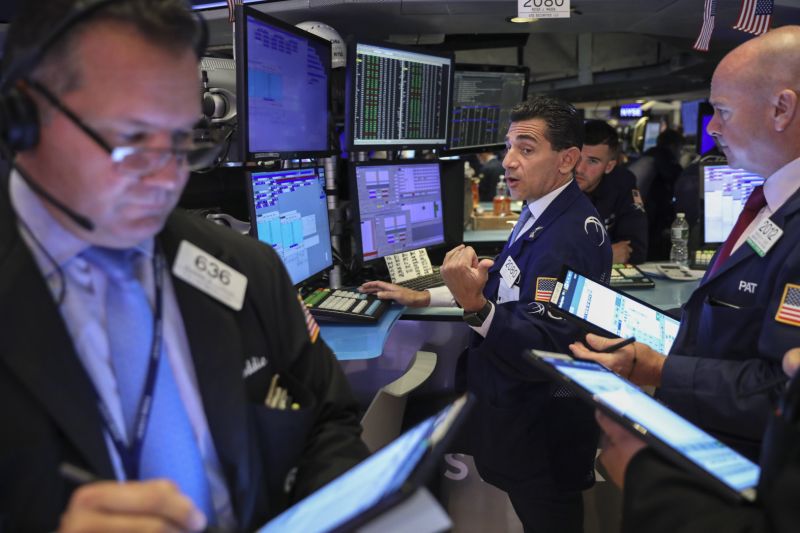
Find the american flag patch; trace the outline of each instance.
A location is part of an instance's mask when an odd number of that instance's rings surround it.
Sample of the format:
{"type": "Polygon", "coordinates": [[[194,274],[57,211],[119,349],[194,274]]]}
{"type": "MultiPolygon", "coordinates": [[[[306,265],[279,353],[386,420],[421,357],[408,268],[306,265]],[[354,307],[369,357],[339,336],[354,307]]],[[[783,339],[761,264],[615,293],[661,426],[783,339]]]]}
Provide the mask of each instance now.
{"type": "Polygon", "coordinates": [[[536,286],[534,298],[534,301],[549,302],[552,296],[557,280],[557,278],[551,277],[536,277],[536,286]]]}
{"type": "Polygon", "coordinates": [[[308,332],[311,343],[315,343],[319,335],[319,327],[315,320],[311,314],[308,310],[301,296],[298,293],[298,300],[303,311],[308,332]]]}
{"type": "Polygon", "coordinates": [[[775,317],[776,321],[787,324],[796,326],[800,326],[800,285],[790,284],[786,284],[783,296],[775,317]]]}

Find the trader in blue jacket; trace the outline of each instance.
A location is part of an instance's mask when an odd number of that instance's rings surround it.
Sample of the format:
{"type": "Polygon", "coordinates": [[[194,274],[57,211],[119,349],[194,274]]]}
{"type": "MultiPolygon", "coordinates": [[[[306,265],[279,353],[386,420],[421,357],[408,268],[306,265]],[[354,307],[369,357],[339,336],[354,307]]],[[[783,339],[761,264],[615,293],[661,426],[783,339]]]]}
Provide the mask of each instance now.
{"type": "MultiPolygon", "coordinates": [[[[640,385],[658,386],[657,396],[670,407],[755,460],[779,389],[770,386],[781,374],[781,356],[791,348],[800,345],[800,147],[800,58],[797,53],[800,42],[800,26],[784,26],[747,42],[732,51],[719,63],[712,80],[710,101],[716,111],[707,128],[732,165],[765,177],[764,186],[755,188],[728,239],[713,260],[701,284],[684,306],[679,333],[668,358],[639,342],[612,354],[600,354],[576,343],[573,350],[576,356],[597,360],[640,385]]],[[[589,345],[598,350],[615,341],[589,337],[589,345]]]]}
{"type": "Polygon", "coordinates": [[[611,262],[611,246],[603,224],[587,196],[583,194],[574,179],[574,169],[580,157],[584,125],[572,105],[550,98],[540,97],[514,107],[506,139],[506,153],[503,164],[511,197],[526,202],[519,220],[502,252],[493,260],[479,260],[473,248],[461,245],[448,252],[441,270],[447,286],[427,291],[414,291],[380,281],[367,282],[361,289],[412,306],[459,305],[464,309],[464,319],[475,332],[474,339],[459,366],[459,376],[479,400],[468,428],[471,450],[482,478],[506,491],[527,532],[581,532],[583,521],[581,491],[592,485],[597,432],[591,409],[537,372],[522,357],[526,348],[564,351],[579,333],[576,327],[549,314],[545,307],[564,264],[602,281],[608,279],[611,262]]]}

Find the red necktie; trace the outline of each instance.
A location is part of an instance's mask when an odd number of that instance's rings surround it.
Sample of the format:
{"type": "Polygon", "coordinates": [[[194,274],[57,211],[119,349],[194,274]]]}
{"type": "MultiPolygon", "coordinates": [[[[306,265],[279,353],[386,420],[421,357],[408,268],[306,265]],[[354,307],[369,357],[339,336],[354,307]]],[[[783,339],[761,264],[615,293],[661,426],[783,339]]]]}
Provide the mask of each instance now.
{"type": "Polygon", "coordinates": [[[763,186],[759,185],[753,189],[729,236],[726,240],[711,270],[710,276],[721,268],[725,261],[729,258],[736,243],[742,234],[752,222],[763,207],[767,205],[763,190],[763,186]]]}

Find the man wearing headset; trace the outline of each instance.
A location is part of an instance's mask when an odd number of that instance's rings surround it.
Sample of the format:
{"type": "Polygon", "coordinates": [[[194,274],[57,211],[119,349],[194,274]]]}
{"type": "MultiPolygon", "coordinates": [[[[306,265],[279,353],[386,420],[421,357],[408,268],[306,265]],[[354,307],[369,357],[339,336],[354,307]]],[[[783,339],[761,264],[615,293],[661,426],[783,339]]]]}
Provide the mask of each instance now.
{"type": "Polygon", "coordinates": [[[269,247],[173,209],[194,165],[210,152],[192,141],[192,127],[199,116],[197,22],[180,0],[44,0],[26,3],[7,34],[0,105],[0,139],[8,157],[15,151],[14,170],[0,191],[0,422],[0,531],[201,531],[208,523],[229,530],[252,530],[273,515],[358,462],[367,452],[360,440],[356,406],[342,372],[294,290],[279,258],[269,247]],[[284,390],[292,398],[286,411],[265,407],[268,393],[284,390]],[[116,480],[77,485],[75,470],[90,479],[116,480]]]}

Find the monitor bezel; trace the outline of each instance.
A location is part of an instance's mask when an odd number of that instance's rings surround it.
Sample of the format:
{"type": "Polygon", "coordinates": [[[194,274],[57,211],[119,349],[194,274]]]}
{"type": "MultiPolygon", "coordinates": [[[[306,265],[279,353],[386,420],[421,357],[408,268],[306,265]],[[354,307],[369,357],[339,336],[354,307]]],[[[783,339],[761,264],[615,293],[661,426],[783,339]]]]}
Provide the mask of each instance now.
{"type": "MultiPolygon", "coordinates": [[[[523,95],[522,99],[519,103],[526,102],[528,95],[528,91],[530,83],[530,67],[519,65],[515,66],[511,65],[485,65],[475,64],[459,63],[454,65],[453,70],[453,81],[455,77],[456,72],[475,72],[480,73],[484,72],[497,73],[521,73],[525,75],[525,80],[523,88],[523,95]]],[[[448,144],[441,152],[443,156],[450,156],[466,154],[489,151],[498,151],[505,148],[505,142],[465,147],[451,147],[452,137],[453,133],[452,128],[452,122],[455,94],[454,81],[453,82],[452,94],[449,113],[450,117],[450,122],[448,128],[448,144]]]]}
{"type": "MultiPolygon", "coordinates": [[[[438,159],[405,159],[401,160],[374,160],[359,162],[352,162],[349,167],[349,184],[351,192],[352,204],[352,218],[353,254],[362,265],[372,264],[385,258],[385,255],[365,260],[364,256],[361,226],[361,212],[358,193],[357,168],[361,167],[394,165],[399,166],[406,166],[418,164],[436,164],[439,170],[440,192],[440,198],[442,191],[442,164],[438,159]]],[[[409,249],[399,253],[403,253],[422,248],[435,250],[447,245],[445,230],[444,211],[444,202],[442,198],[442,239],[441,243],[409,249]]]]}
{"type": "Polygon", "coordinates": [[[333,121],[331,112],[332,102],[332,45],[329,41],[264,13],[250,6],[243,5],[236,8],[236,18],[234,26],[234,57],[236,64],[236,76],[237,88],[236,92],[238,117],[237,118],[240,141],[240,159],[245,162],[267,161],[281,159],[295,159],[313,157],[327,157],[335,154],[332,142],[333,121]],[[296,36],[321,45],[328,51],[327,61],[322,61],[327,73],[326,137],[327,149],[310,149],[258,152],[253,152],[250,147],[249,122],[249,100],[247,96],[248,74],[247,17],[252,17],[264,23],[296,36]]]}
{"type": "MultiPolygon", "coordinates": [[[[320,170],[325,168],[318,165],[307,167],[302,167],[286,169],[255,169],[244,171],[246,183],[248,210],[250,218],[250,228],[249,235],[264,245],[272,249],[280,259],[288,275],[288,269],[283,262],[283,258],[277,252],[270,244],[260,240],[258,236],[255,209],[254,192],[252,178],[253,174],[263,174],[284,172],[299,171],[313,169],[318,181],[320,178],[320,170]]],[[[331,241],[331,259],[329,265],[299,281],[293,283],[296,288],[311,281],[319,278],[334,266],[333,244],[331,241]]],[[[330,234],[330,214],[327,204],[327,193],[326,196],[326,214],[328,231],[330,234]]],[[[324,183],[322,186],[324,193],[325,189],[324,183]]]]}
{"type": "Polygon", "coordinates": [[[449,139],[454,77],[454,69],[455,61],[453,52],[432,51],[419,48],[363,39],[357,39],[350,37],[346,41],[347,51],[347,58],[345,78],[345,148],[350,152],[366,152],[372,150],[389,150],[393,151],[427,149],[441,150],[445,147],[449,139]],[[425,143],[412,141],[402,144],[388,144],[378,141],[368,144],[355,145],[354,133],[355,99],[355,75],[356,51],[358,44],[414,53],[447,59],[450,61],[447,95],[444,140],[440,143],[425,143]]]}

